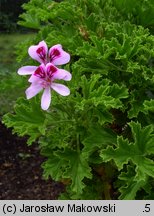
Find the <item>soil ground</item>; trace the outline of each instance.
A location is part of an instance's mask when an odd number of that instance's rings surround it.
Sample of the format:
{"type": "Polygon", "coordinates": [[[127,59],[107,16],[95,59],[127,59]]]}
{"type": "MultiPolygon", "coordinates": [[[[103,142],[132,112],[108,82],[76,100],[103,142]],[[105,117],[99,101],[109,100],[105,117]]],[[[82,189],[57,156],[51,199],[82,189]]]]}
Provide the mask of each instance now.
{"type": "Polygon", "coordinates": [[[30,147],[27,146],[25,138],[20,138],[12,134],[10,129],[7,129],[4,125],[0,123],[0,200],[48,200],[52,200],[57,199],[60,192],[64,191],[64,186],[60,183],[55,182],[51,180],[43,180],[42,175],[43,170],[41,169],[41,165],[44,160],[40,155],[37,145],[33,145],[30,147]]]}

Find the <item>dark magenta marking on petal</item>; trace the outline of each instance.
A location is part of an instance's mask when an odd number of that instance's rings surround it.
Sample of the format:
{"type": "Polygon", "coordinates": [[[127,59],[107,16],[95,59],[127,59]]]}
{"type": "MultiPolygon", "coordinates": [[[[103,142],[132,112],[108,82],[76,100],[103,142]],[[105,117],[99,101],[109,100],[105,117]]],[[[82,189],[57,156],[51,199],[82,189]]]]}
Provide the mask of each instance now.
{"type": "Polygon", "coordinates": [[[38,55],[40,58],[41,59],[44,61],[46,60],[46,52],[44,47],[39,47],[36,51],[38,55]]]}
{"type": "Polygon", "coordinates": [[[50,65],[49,67],[48,65],[47,72],[47,76],[51,79],[56,72],[57,72],[57,68],[52,65],[50,65]]]}
{"type": "Polygon", "coordinates": [[[60,56],[60,51],[57,49],[53,49],[51,53],[50,54],[50,62],[51,62],[56,58],[60,56]]]}
{"type": "Polygon", "coordinates": [[[41,66],[39,67],[38,67],[34,73],[34,75],[40,78],[45,78],[46,76],[45,72],[41,66]]]}

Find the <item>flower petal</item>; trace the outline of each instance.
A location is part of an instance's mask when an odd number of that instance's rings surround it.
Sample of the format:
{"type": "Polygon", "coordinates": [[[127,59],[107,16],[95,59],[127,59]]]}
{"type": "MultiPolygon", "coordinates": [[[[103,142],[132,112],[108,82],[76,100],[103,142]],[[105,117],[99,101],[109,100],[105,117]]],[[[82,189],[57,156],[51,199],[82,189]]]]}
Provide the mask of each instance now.
{"type": "Polygon", "coordinates": [[[40,78],[43,78],[43,80],[46,76],[46,71],[45,73],[46,69],[44,64],[41,64],[34,73],[34,75],[40,78]]]}
{"type": "Polygon", "coordinates": [[[51,86],[51,88],[61,95],[63,96],[67,96],[71,93],[70,92],[69,88],[64,85],[56,83],[52,83],[51,86]]]}
{"type": "Polygon", "coordinates": [[[51,63],[55,65],[62,65],[68,63],[70,60],[70,55],[61,48],[63,47],[59,44],[56,45],[50,48],[49,53],[49,58],[51,63]]]}
{"type": "Polygon", "coordinates": [[[38,45],[34,45],[29,47],[28,52],[32,59],[33,58],[35,60],[36,60],[41,63],[46,63],[47,59],[48,48],[46,43],[44,42],[46,41],[41,41],[38,45]]]}
{"type": "Polygon", "coordinates": [[[26,93],[27,100],[28,99],[29,99],[33,97],[37,94],[43,89],[42,86],[37,84],[38,85],[34,84],[30,84],[32,85],[27,89],[25,93],[26,93]]]}
{"type": "Polygon", "coordinates": [[[52,79],[55,73],[57,73],[58,69],[57,67],[50,63],[46,64],[46,73],[49,78],[52,79]]]}
{"type": "Polygon", "coordinates": [[[43,110],[47,110],[49,108],[51,101],[51,91],[50,87],[46,88],[45,87],[41,100],[41,107],[43,110]]]}
{"type": "Polygon", "coordinates": [[[38,67],[36,66],[24,66],[20,68],[19,68],[17,72],[19,75],[28,75],[33,74],[38,67]]]}
{"type": "Polygon", "coordinates": [[[38,83],[42,80],[40,78],[32,74],[28,81],[28,82],[33,83],[38,83]]]}
{"type": "Polygon", "coordinates": [[[71,73],[63,69],[58,69],[56,72],[55,74],[54,72],[53,79],[56,79],[61,80],[61,79],[66,81],[70,81],[72,78],[72,77],[71,73]]]}

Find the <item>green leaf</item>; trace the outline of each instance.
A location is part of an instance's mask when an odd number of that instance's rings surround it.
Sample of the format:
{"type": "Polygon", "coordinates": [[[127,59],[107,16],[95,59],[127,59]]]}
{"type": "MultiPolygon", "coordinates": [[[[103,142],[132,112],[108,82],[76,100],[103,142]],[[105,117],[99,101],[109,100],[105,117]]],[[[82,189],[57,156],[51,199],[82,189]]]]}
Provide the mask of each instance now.
{"type": "Polygon", "coordinates": [[[45,172],[44,174],[47,178],[49,175],[55,180],[61,180],[62,178],[67,179],[71,179],[71,185],[70,185],[72,193],[81,194],[85,185],[83,182],[84,178],[89,178],[90,180],[92,176],[91,173],[91,169],[88,164],[86,159],[81,156],[81,154],[76,151],[67,148],[63,151],[61,151],[59,150],[54,152],[48,160],[44,163],[43,167],[45,172]]]}
{"type": "MultiPolygon", "coordinates": [[[[70,182],[68,194],[70,198],[77,197],[81,198],[85,196],[90,197],[97,193],[90,189],[90,170],[89,166],[100,163],[104,160],[114,160],[119,169],[125,168],[124,164],[130,164],[134,172],[124,180],[124,186],[122,194],[123,199],[136,197],[135,196],[137,190],[143,199],[144,196],[135,182],[145,181],[149,175],[153,177],[153,126],[154,122],[153,107],[153,102],[148,100],[153,99],[154,85],[153,61],[154,57],[153,14],[153,0],[142,0],[142,5],[140,0],[103,0],[68,0],[57,2],[50,0],[31,0],[23,6],[25,11],[21,18],[20,24],[38,30],[35,37],[19,46],[18,49],[18,59],[25,65],[35,65],[36,62],[30,59],[27,54],[28,47],[34,44],[38,44],[41,40],[45,40],[49,48],[56,44],[62,44],[64,50],[70,53],[71,57],[70,64],[61,67],[72,73],[72,81],[66,83],[71,91],[70,97],[62,97],[53,92],[52,97],[52,109],[47,111],[45,115],[36,111],[40,106],[38,102],[36,104],[35,111],[32,111],[34,101],[30,100],[25,106],[21,107],[21,112],[8,114],[8,125],[12,126],[17,133],[30,136],[30,139],[34,140],[39,136],[39,146],[43,155],[48,159],[46,165],[46,175],[50,174],[57,180],[61,180],[61,178],[69,178],[70,182]],[[76,146],[76,134],[80,133],[80,153],[75,152],[76,146]],[[136,121],[142,122],[143,128],[137,123],[134,125],[130,123],[131,131],[130,131],[128,124],[132,118],[136,121]],[[25,107],[26,105],[26,117],[30,115],[30,120],[21,120],[25,114],[25,107]],[[42,115],[42,120],[38,120],[38,123],[32,123],[33,119],[37,118],[42,115]],[[116,136],[112,131],[124,136],[116,138],[116,136]],[[74,196],[79,192],[81,196],[74,196]],[[19,122],[17,127],[15,121],[19,122]],[[48,130],[44,130],[48,125],[48,130]],[[130,196],[126,194],[130,191],[130,196]],[[152,126],[144,127],[149,124],[152,126]]],[[[116,176],[106,179],[114,184],[116,176]]],[[[112,162],[111,165],[111,170],[115,168],[112,162]]]]}
{"type": "Polygon", "coordinates": [[[92,177],[91,173],[91,169],[88,164],[87,160],[83,157],[82,158],[81,154],[76,151],[74,151],[70,149],[66,149],[64,153],[58,152],[56,153],[58,156],[63,158],[68,161],[69,159],[69,164],[67,169],[64,174],[65,179],[70,177],[72,181],[71,186],[71,188],[74,193],[81,194],[85,185],[83,182],[84,178],[88,178],[91,179],[92,177]]]}
{"type": "Polygon", "coordinates": [[[35,29],[39,29],[40,25],[40,23],[38,19],[34,13],[32,14],[25,14],[25,13],[20,16],[20,17],[24,19],[26,21],[19,21],[18,24],[23,26],[26,27],[35,29]]]}
{"type": "Polygon", "coordinates": [[[140,180],[136,181],[135,180],[134,178],[135,174],[132,166],[127,166],[127,172],[122,172],[119,177],[119,179],[123,182],[121,183],[122,185],[119,189],[119,190],[121,194],[119,197],[120,200],[134,200],[136,196],[137,191],[143,186],[145,185],[145,181],[140,180]]]}
{"type": "Polygon", "coordinates": [[[147,0],[142,0],[142,5],[141,2],[138,0],[115,0],[114,3],[118,10],[125,19],[129,19],[130,20],[134,23],[139,24],[137,25],[142,25],[145,27],[153,27],[154,21],[153,15],[154,11],[153,1],[151,0],[145,1],[147,0]]]}
{"type": "Polygon", "coordinates": [[[29,135],[28,144],[32,144],[38,137],[45,134],[46,127],[45,124],[45,114],[40,108],[40,106],[36,98],[29,100],[27,100],[23,98],[19,98],[16,103],[15,108],[14,107],[15,113],[13,114],[9,113],[3,116],[3,123],[8,127],[13,127],[13,133],[17,133],[20,136],[24,136],[29,135]]]}
{"type": "MultiPolygon", "coordinates": [[[[128,96],[128,89],[123,85],[120,86],[116,84],[111,84],[111,82],[107,79],[102,79],[101,75],[99,74],[94,74],[90,76],[90,79],[89,79],[85,76],[82,77],[81,84],[83,96],[83,98],[81,102],[77,103],[76,108],[83,110],[86,106],[86,105],[90,106],[91,105],[97,107],[99,107],[99,111],[101,109],[102,111],[111,109],[112,108],[117,108],[122,107],[123,103],[121,99],[127,98],[128,96]]],[[[109,122],[111,118],[111,114],[110,116],[108,114],[109,122]]]]}
{"type": "Polygon", "coordinates": [[[145,112],[144,109],[143,102],[142,101],[138,101],[138,102],[135,101],[131,103],[131,108],[128,112],[128,117],[131,119],[138,116],[139,112],[145,112]]]}
{"type": "Polygon", "coordinates": [[[83,141],[84,147],[82,151],[82,154],[84,158],[88,158],[91,154],[97,150],[100,150],[106,147],[107,145],[116,143],[116,134],[115,134],[109,129],[98,127],[94,127],[89,130],[89,136],[85,139],[83,141]]]}
{"type": "Polygon", "coordinates": [[[143,105],[144,105],[145,110],[148,111],[154,112],[154,100],[151,99],[150,101],[145,100],[143,105]]]}
{"type": "Polygon", "coordinates": [[[124,164],[129,164],[127,163],[131,160],[136,166],[136,174],[135,178],[139,180],[145,180],[147,175],[150,176],[154,177],[154,171],[153,166],[154,168],[154,162],[153,160],[148,158],[149,156],[150,155],[154,153],[154,143],[153,145],[154,138],[153,127],[150,125],[144,128],[141,128],[141,126],[139,123],[131,122],[129,124],[131,128],[134,142],[129,142],[129,140],[127,139],[123,139],[123,137],[121,136],[117,138],[117,146],[118,147],[114,148],[110,146],[108,147],[104,150],[102,150],[101,157],[102,157],[104,161],[109,161],[113,159],[115,162],[119,170],[121,170],[122,169],[124,164]]]}
{"type": "Polygon", "coordinates": [[[110,95],[111,93],[112,97],[120,99],[125,98],[129,97],[128,96],[128,89],[124,86],[122,85],[120,86],[116,84],[115,84],[111,86],[109,92],[110,95]]]}
{"type": "Polygon", "coordinates": [[[154,133],[153,126],[151,125],[147,126],[143,128],[141,128],[141,125],[132,121],[132,122],[129,123],[129,125],[131,128],[134,141],[134,143],[136,151],[139,151],[143,156],[153,154],[154,152],[154,142],[153,144],[154,138],[154,133]]]}
{"type": "Polygon", "coordinates": [[[94,114],[92,114],[98,118],[98,123],[99,121],[100,125],[104,125],[102,124],[109,122],[107,123],[111,123],[113,121],[113,117],[111,113],[108,111],[102,109],[98,107],[98,109],[97,107],[94,111],[94,114]]]}
{"type": "Polygon", "coordinates": [[[63,171],[65,168],[67,164],[66,163],[63,157],[59,157],[56,155],[54,155],[51,151],[50,156],[50,158],[45,162],[43,163],[42,167],[44,170],[44,177],[47,179],[49,176],[56,181],[60,181],[61,180],[63,175],[63,171]]]}
{"type": "Polygon", "coordinates": [[[102,150],[101,156],[105,162],[109,161],[113,159],[116,163],[116,164],[120,171],[122,169],[124,164],[127,164],[131,154],[130,153],[130,149],[129,142],[128,140],[124,140],[122,137],[118,137],[117,140],[118,147],[115,150],[113,147],[109,146],[104,150],[102,150]]]}

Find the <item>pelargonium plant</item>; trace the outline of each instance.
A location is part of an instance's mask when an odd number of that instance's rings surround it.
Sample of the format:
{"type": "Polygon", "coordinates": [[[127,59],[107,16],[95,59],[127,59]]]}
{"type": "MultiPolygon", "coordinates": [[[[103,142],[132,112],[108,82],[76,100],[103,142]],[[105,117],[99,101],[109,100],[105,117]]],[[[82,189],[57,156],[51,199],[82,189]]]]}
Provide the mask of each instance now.
{"type": "Polygon", "coordinates": [[[37,143],[41,154],[45,157],[45,161],[42,165],[44,178],[51,178],[56,181],[62,182],[65,186],[65,192],[60,195],[59,199],[154,199],[154,192],[154,80],[154,24],[153,19],[154,9],[153,0],[143,0],[141,5],[141,0],[84,0],[64,0],[59,3],[52,0],[31,0],[26,4],[22,5],[25,11],[20,18],[19,24],[28,28],[32,28],[37,32],[34,38],[19,45],[17,51],[19,63],[21,67],[17,73],[21,75],[29,75],[28,81],[30,85],[26,91],[26,97],[17,99],[13,113],[4,114],[3,121],[6,126],[13,128],[13,133],[28,137],[27,144],[37,143]],[[28,66],[22,66],[26,59],[28,66]],[[66,87],[64,82],[71,80],[66,87]],[[52,91],[52,105],[50,105],[52,91]],[[28,58],[27,49],[29,54],[31,58],[28,58]],[[46,42],[50,47],[49,51],[46,42]],[[43,94],[39,93],[43,90],[43,94]]]}

